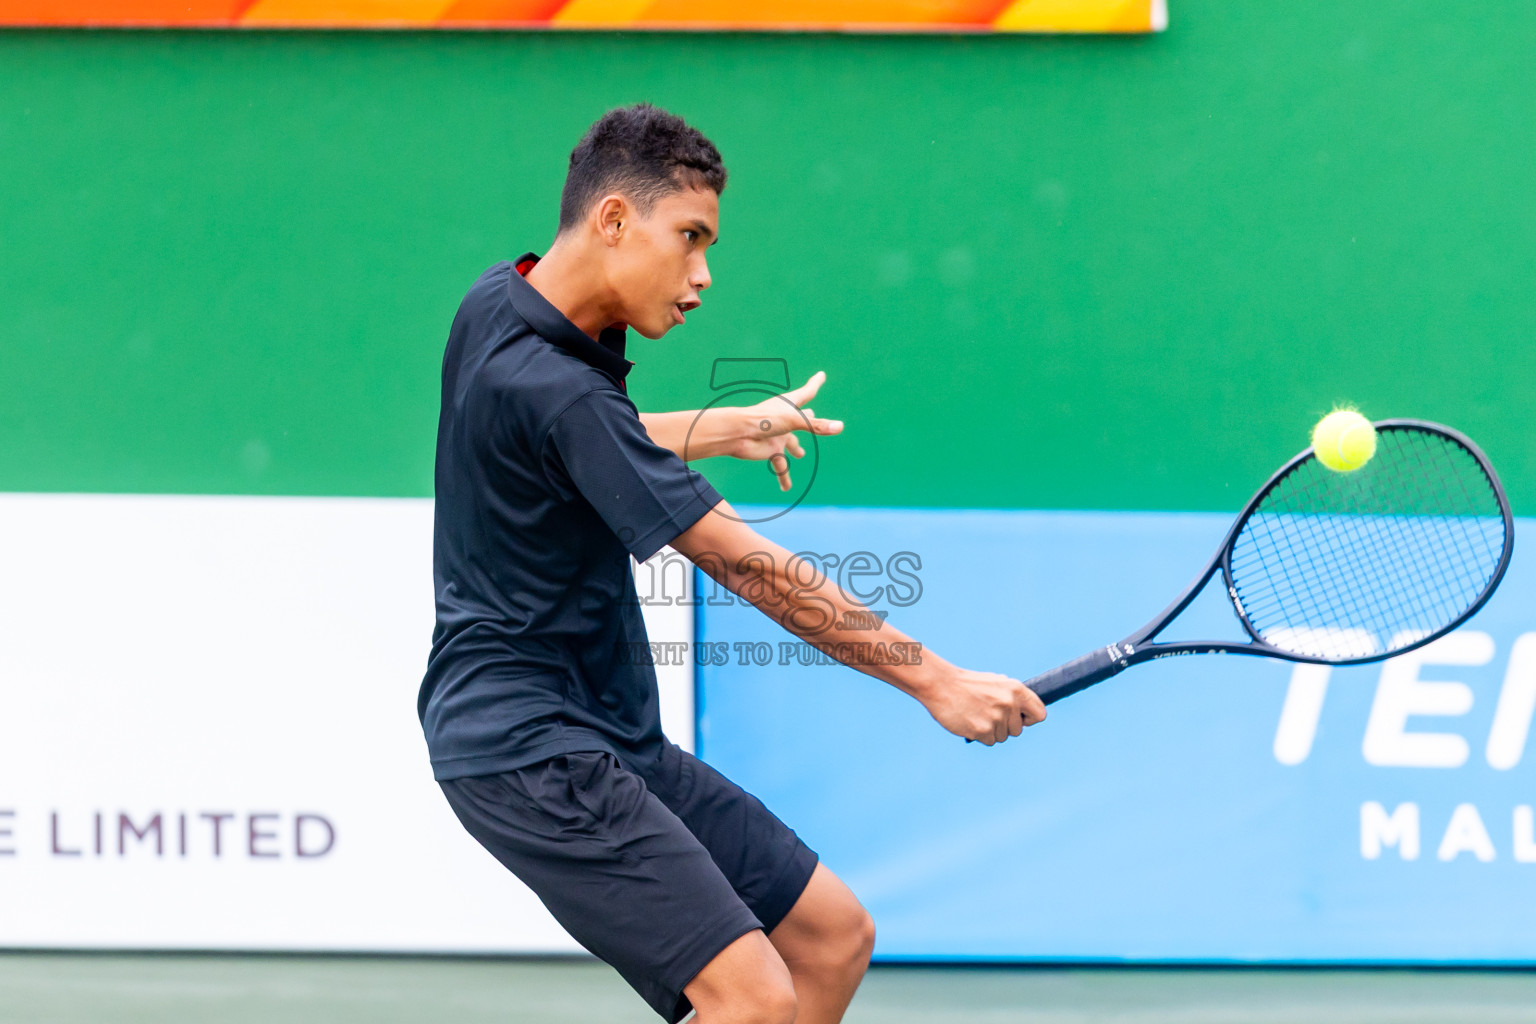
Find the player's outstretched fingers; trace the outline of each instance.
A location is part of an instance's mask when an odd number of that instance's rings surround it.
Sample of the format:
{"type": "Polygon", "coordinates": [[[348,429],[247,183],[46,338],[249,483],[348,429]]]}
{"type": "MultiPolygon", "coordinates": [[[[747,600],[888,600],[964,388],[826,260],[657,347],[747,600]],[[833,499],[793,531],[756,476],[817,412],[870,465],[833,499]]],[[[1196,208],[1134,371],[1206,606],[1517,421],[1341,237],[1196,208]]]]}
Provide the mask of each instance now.
{"type": "Polygon", "coordinates": [[[768,461],[771,468],[777,478],[781,491],[788,491],[792,487],[790,476],[788,459],[782,451],[772,455],[768,461]]]}
{"type": "Polygon", "coordinates": [[[811,431],[818,435],[833,435],[841,433],[844,428],[844,423],[840,420],[823,419],[817,418],[811,421],[811,431]]]}
{"type": "Polygon", "coordinates": [[[804,429],[818,435],[831,435],[841,433],[844,428],[844,421],[818,418],[812,408],[804,408],[799,411],[803,418],[801,424],[796,425],[796,429],[804,429]]]}
{"type": "Polygon", "coordinates": [[[825,371],[817,371],[801,386],[784,393],[783,397],[789,400],[797,407],[802,407],[813,399],[826,379],[825,371]]]}

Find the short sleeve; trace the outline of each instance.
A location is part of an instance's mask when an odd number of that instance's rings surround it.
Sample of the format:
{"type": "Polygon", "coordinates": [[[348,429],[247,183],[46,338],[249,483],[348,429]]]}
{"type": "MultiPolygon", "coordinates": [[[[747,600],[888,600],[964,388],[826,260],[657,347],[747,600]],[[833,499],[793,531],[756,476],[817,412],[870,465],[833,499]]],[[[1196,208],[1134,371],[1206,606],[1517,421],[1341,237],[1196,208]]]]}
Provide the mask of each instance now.
{"type": "Polygon", "coordinates": [[[643,561],[696,523],[723,499],[701,474],[689,468],[677,454],[654,443],[646,433],[632,402],[617,390],[598,387],[565,407],[549,429],[542,454],[546,476],[567,500],[577,492],[588,501],[636,560],[643,561]]]}

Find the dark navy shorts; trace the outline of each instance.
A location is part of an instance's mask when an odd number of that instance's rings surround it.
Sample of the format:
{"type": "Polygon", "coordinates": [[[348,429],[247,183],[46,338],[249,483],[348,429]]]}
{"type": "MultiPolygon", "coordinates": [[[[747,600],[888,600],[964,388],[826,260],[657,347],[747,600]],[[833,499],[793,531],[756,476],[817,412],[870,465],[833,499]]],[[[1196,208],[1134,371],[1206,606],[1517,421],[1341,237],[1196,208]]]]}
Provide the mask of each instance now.
{"type": "Polygon", "coordinates": [[[607,752],[568,753],[514,771],[440,781],[440,785],[465,829],[536,893],[555,918],[583,946],[616,969],[659,1014],[674,1024],[692,1009],[682,990],[710,960],[741,935],[758,928],[770,932],[783,920],[806,887],[818,857],[761,802],[688,753],[669,742],[654,764],[629,767],[607,752]]]}

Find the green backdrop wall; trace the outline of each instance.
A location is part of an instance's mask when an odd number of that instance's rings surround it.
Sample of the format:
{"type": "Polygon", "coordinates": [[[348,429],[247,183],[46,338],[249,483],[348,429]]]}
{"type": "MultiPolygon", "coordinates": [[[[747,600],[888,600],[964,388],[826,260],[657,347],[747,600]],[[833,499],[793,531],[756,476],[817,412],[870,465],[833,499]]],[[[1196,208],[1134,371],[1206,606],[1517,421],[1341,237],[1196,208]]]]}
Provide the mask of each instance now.
{"type": "MultiPolygon", "coordinates": [[[[825,445],[812,505],[1231,509],[1304,440],[1311,421],[1341,399],[1373,415],[1442,418],[1478,438],[1502,470],[1518,512],[1536,510],[1536,452],[1527,429],[1536,329],[1536,7],[1526,4],[1250,4],[1177,0],[1168,33],[1136,38],[10,31],[0,41],[0,490],[429,495],[441,347],[458,298],[485,265],[549,241],[566,152],[604,108],[645,98],[681,112],[717,140],[732,171],[705,309],[660,343],[634,339],[633,393],[644,410],[702,405],[714,355],[783,356],[797,377],[824,368],[831,377],[816,410],[848,420],[847,435],[825,445]]],[[[710,467],[730,495],[752,498],[763,468],[710,467]]]]}

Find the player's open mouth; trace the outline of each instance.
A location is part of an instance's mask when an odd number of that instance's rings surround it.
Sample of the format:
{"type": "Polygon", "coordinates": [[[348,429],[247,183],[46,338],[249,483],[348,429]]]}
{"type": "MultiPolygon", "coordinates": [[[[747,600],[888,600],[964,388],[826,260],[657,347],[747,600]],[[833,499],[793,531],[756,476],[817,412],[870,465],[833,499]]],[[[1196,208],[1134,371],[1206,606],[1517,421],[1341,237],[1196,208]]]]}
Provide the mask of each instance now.
{"type": "Polygon", "coordinates": [[[678,325],[685,323],[684,307],[680,304],[674,304],[673,310],[674,312],[674,319],[678,325]]]}

